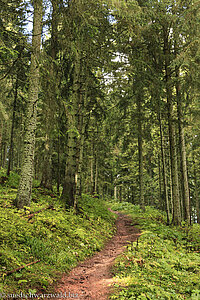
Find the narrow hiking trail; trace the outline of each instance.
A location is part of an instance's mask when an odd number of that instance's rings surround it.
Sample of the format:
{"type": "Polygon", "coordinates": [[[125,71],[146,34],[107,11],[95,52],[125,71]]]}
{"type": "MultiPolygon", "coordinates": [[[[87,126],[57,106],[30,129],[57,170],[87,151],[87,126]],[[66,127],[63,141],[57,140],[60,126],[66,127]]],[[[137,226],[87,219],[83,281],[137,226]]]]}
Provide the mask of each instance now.
{"type": "Polygon", "coordinates": [[[129,242],[133,242],[138,238],[140,234],[139,230],[131,225],[133,221],[131,218],[125,215],[118,212],[114,212],[118,215],[116,222],[116,226],[117,230],[115,235],[112,239],[108,241],[103,250],[99,252],[92,257],[82,262],[68,274],[63,275],[63,277],[56,290],[56,293],[60,293],[65,294],[70,299],[104,300],[108,299],[109,292],[110,290],[109,286],[114,282],[112,276],[111,269],[117,256],[121,254],[125,250],[124,246],[126,246],[129,242]]]}

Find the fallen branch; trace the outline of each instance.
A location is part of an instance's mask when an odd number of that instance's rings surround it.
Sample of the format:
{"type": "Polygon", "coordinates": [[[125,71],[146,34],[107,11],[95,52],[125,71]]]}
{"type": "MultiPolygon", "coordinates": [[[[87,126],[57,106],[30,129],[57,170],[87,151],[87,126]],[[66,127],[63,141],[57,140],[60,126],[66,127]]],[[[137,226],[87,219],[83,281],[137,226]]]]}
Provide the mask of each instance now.
{"type": "Polygon", "coordinates": [[[7,272],[3,274],[3,276],[7,276],[19,271],[27,267],[37,263],[41,261],[40,260],[36,260],[38,261],[32,262],[30,263],[15,269],[7,272]]]}
{"type": "Polygon", "coordinates": [[[51,204],[50,206],[43,208],[35,212],[30,214],[27,216],[29,221],[31,219],[35,216],[33,215],[35,215],[45,210],[49,209],[53,209],[53,207],[51,204]]]}

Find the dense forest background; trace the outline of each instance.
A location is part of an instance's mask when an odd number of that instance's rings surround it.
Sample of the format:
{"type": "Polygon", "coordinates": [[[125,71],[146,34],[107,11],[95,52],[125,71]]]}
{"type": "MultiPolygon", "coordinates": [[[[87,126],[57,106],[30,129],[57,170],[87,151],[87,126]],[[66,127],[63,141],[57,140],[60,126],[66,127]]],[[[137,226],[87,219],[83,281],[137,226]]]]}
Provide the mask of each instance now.
{"type": "Polygon", "coordinates": [[[59,194],[66,207],[73,206],[76,211],[82,192],[139,204],[144,211],[147,204],[166,211],[169,223],[179,225],[184,221],[188,223],[200,222],[199,210],[200,196],[200,50],[200,4],[198,0],[188,1],[164,0],[160,1],[76,0],[36,0],[32,1],[10,0],[0,0],[0,168],[6,169],[8,177],[13,170],[21,175],[15,205],[19,208],[29,207],[31,201],[32,179],[36,179],[42,187],[59,194]]]}

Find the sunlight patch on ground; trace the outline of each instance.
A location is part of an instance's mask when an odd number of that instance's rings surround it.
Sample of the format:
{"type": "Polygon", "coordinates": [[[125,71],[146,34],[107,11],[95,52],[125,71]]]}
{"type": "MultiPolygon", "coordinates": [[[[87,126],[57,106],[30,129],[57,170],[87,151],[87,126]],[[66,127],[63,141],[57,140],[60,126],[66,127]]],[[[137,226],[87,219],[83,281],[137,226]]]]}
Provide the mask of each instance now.
{"type": "MultiPolygon", "coordinates": [[[[117,286],[115,287],[122,286],[128,286],[129,284],[133,284],[133,278],[129,276],[128,277],[120,278],[115,277],[101,280],[100,283],[104,284],[102,285],[113,286],[117,286]]],[[[134,284],[136,284],[138,283],[134,281],[134,284]]]]}

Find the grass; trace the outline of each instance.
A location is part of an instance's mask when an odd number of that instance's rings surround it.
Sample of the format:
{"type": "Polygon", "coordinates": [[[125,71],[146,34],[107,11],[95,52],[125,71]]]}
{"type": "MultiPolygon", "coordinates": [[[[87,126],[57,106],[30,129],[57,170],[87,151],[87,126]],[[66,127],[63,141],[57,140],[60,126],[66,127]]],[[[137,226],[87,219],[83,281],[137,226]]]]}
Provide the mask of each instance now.
{"type": "MultiPolygon", "coordinates": [[[[115,218],[112,213],[107,210],[103,201],[94,198],[85,194],[79,204],[82,209],[80,214],[75,215],[71,210],[66,211],[61,203],[50,193],[37,187],[33,189],[32,203],[30,209],[23,210],[19,210],[14,207],[12,203],[16,196],[17,191],[18,177],[16,174],[12,173],[8,180],[2,185],[0,185],[0,220],[1,224],[0,233],[0,293],[8,294],[33,293],[37,291],[52,291],[55,281],[61,277],[61,272],[67,272],[77,265],[78,261],[83,260],[102,248],[106,240],[112,236],[114,232],[114,224],[115,218]],[[40,259],[40,262],[6,276],[8,272],[40,259]],[[32,219],[28,220],[28,214],[49,206],[53,205],[53,209],[44,210],[34,216],[32,219]]],[[[35,186],[38,186],[36,181],[35,186]]],[[[4,175],[0,174],[0,177],[4,175]]]]}
{"type": "Polygon", "coordinates": [[[129,245],[124,253],[117,259],[113,270],[115,283],[113,289],[113,293],[109,299],[141,299],[145,300],[162,299],[185,299],[200,300],[200,257],[199,253],[200,247],[200,228],[199,224],[195,224],[190,227],[184,226],[180,228],[172,226],[166,226],[166,218],[163,213],[151,207],[147,207],[145,213],[141,212],[139,207],[129,203],[115,203],[110,207],[114,210],[118,210],[130,215],[133,219],[133,223],[141,229],[142,233],[138,241],[129,245]]]}

